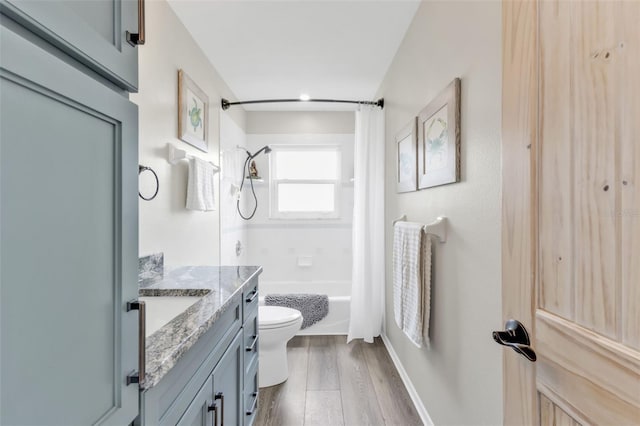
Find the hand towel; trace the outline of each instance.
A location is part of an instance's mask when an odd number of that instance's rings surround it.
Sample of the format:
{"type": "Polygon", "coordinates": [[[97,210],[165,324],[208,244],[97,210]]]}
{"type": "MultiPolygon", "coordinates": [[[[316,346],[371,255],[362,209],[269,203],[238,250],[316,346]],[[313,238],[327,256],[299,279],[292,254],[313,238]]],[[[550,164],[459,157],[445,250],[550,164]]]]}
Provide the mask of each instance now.
{"type": "Polygon", "coordinates": [[[393,254],[393,282],[394,316],[397,325],[417,347],[422,347],[424,340],[428,345],[428,330],[430,311],[431,242],[430,236],[424,233],[422,224],[407,222],[397,222],[394,227],[393,254]]]}
{"type": "Polygon", "coordinates": [[[199,158],[189,158],[188,186],[187,191],[186,208],[190,210],[207,211],[215,210],[215,199],[214,188],[215,176],[216,170],[212,164],[199,158]]]}

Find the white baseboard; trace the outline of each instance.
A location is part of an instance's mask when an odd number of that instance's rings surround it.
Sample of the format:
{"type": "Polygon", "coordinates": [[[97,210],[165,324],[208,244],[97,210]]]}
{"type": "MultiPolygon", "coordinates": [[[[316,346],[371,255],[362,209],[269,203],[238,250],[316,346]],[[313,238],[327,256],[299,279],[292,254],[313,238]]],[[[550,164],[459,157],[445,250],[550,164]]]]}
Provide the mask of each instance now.
{"type": "Polygon", "coordinates": [[[394,364],[404,384],[415,407],[422,421],[425,426],[435,426],[427,411],[423,403],[419,397],[415,388],[408,374],[404,368],[396,352],[385,334],[382,334],[381,337],[394,364]]]}

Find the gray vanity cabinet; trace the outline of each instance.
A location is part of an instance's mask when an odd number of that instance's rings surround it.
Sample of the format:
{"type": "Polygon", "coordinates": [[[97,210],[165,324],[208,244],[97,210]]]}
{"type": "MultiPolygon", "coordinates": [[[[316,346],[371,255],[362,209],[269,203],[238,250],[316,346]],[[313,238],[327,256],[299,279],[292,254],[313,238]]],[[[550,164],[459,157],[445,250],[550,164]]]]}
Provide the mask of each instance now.
{"type": "Polygon", "coordinates": [[[251,426],[255,419],[257,411],[258,395],[259,337],[258,308],[259,303],[258,292],[258,278],[256,277],[247,285],[247,289],[243,296],[243,317],[244,321],[243,326],[243,338],[244,342],[243,361],[243,417],[243,421],[238,423],[238,425],[251,426]]]}
{"type": "Polygon", "coordinates": [[[241,402],[242,379],[240,366],[241,360],[241,343],[240,334],[238,334],[216,366],[213,372],[204,383],[178,422],[177,426],[221,426],[225,425],[232,426],[239,425],[241,402]]]}
{"type": "Polygon", "coordinates": [[[242,333],[240,332],[223,357],[214,370],[213,375],[213,393],[216,407],[218,411],[219,422],[216,426],[228,426],[241,424],[242,394],[242,354],[241,350],[242,338],[242,333]]]}
{"type": "Polygon", "coordinates": [[[164,426],[187,425],[237,426],[252,425],[257,409],[258,382],[257,319],[258,305],[257,292],[258,280],[257,276],[247,283],[243,292],[234,297],[234,302],[229,305],[205,334],[201,336],[198,340],[156,384],[141,394],[141,416],[135,421],[135,426],[164,426]]]}
{"type": "Polygon", "coordinates": [[[239,414],[242,388],[241,350],[242,338],[241,306],[239,298],[225,310],[211,327],[181,358],[156,385],[141,394],[141,414],[134,424],[146,426],[173,426],[177,424],[198,424],[200,418],[205,423],[212,420],[217,412],[209,411],[210,420],[198,413],[201,406],[208,401],[210,406],[216,406],[219,418],[217,426],[222,426],[222,411],[224,410],[224,425],[233,425],[239,414]],[[219,392],[224,396],[224,400],[220,397],[214,398],[219,392]]]}
{"type": "Polygon", "coordinates": [[[139,34],[138,9],[138,0],[0,0],[0,11],[28,29],[122,88],[129,91],[137,91],[138,79],[137,47],[127,42],[127,32],[139,34]]]}
{"type": "Polygon", "coordinates": [[[258,333],[258,312],[256,308],[246,321],[243,330],[245,344],[244,361],[244,418],[243,425],[250,426],[253,422],[257,411],[258,389],[258,342],[259,338],[258,333]]]}
{"type": "Polygon", "coordinates": [[[245,375],[244,384],[245,391],[244,394],[244,426],[252,426],[257,415],[259,395],[258,382],[258,365],[256,362],[249,374],[245,375]]]}
{"type": "Polygon", "coordinates": [[[129,424],[138,414],[138,385],[125,383],[127,375],[138,368],[138,312],[126,312],[126,302],[137,298],[137,142],[138,124],[137,105],[30,40],[23,28],[3,18],[0,27],[0,276],[0,387],[0,425],[36,424],[47,425],[129,424]]]}
{"type": "Polygon", "coordinates": [[[216,412],[212,410],[217,410],[213,402],[213,378],[210,376],[202,386],[189,406],[180,420],[178,421],[177,426],[219,426],[214,424],[216,412]]]}

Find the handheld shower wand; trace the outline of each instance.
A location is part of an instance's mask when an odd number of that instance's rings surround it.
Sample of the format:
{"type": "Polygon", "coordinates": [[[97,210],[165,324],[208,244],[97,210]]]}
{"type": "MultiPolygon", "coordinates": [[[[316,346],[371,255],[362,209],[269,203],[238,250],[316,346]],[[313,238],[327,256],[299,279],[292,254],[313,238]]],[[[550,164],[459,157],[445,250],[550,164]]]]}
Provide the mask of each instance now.
{"type": "Polygon", "coordinates": [[[242,170],[240,190],[240,195],[241,195],[245,180],[245,172],[247,173],[246,175],[249,179],[251,187],[252,194],[254,199],[254,208],[249,216],[244,216],[241,210],[240,205],[240,199],[238,196],[237,203],[237,210],[241,218],[245,220],[249,220],[253,218],[257,210],[258,205],[258,201],[253,184],[254,177],[251,173],[249,169],[251,160],[252,160],[262,153],[267,154],[271,153],[272,149],[267,145],[259,149],[255,154],[251,154],[247,149],[238,145],[237,148],[243,150],[247,153],[247,157],[242,170]]]}
{"type": "Polygon", "coordinates": [[[252,156],[247,150],[248,156],[249,154],[250,159],[252,159],[256,157],[263,152],[266,154],[270,154],[272,150],[268,145],[266,145],[263,147],[254,154],[252,156]]]}
{"type": "Polygon", "coordinates": [[[239,145],[237,145],[236,149],[244,150],[247,154],[249,160],[253,159],[263,152],[267,154],[271,153],[272,149],[267,145],[266,145],[258,150],[255,154],[253,154],[245,148],[239,145]]]}

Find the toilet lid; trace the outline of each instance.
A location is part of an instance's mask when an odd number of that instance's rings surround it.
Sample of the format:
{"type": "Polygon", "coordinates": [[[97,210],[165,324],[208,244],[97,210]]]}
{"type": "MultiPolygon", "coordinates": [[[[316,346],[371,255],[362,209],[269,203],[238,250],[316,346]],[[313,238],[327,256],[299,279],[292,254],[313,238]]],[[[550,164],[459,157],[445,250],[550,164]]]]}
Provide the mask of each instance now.
{"type": "Polygon", "coordinates": [[[300,320],[302,316],[300,311],[286,307],[274,306],[259,306],[259,329],[282,327],[300,320]]]}

